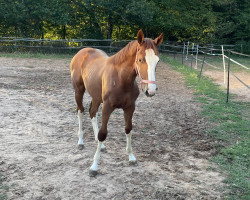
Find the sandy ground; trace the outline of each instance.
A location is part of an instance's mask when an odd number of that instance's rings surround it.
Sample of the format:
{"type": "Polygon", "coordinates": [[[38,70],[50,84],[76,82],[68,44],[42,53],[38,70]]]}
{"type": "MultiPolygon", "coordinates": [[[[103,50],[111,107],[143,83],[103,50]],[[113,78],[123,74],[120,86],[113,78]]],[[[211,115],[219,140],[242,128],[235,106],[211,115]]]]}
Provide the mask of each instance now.
{"type": "MultiPolygon", "coordinates": [[[[237,94],[236,99],[244,101],[250,101],[250,90],[244,85],[236,78],[230,73],[229,80],[229,92],[233,94],[237,94]]],[[[224,84],[224,72],[218,71],[205,71],[204,74],[205,76],[209,76],[211,78],[218,84],[224,88],[226,89],[227,87],[227,72],[226,75],[226,80],[224,84]]],[[[234,74],[241,80],[250,87],[250,74],[245,72],[235,72],[234,74]]]]}
{"type": "MultiPolygon", "coordinates": [[[[84,127],[85,147],[82,151],[77,149],[77,131],[78,127],[73,90],[71,84],[68,59],[36,59],[6,58],[0,57],[0,172],[4,178],[4,184],[9,186],[8,199],[20,199],[24,200],[33,199],[41,200],[80,199],[190,199],[219,199],[223,198],[224,175],[218,172],[217,168],[207,160],[215,151],[214,145],[218,142],[201,133],[208,125],[200,116],[201,106],[193,100],[192,90],[186,88],[182,76],[170,68],[166,64],[160,63],[157,70],[158,94],[151,99],[142,94],[139,96],[135,113],[132,145],[138,162],[138,166],[130,166],[125,149],[126,145],[123,116],[122,110],[116,110],[111,116],[108,128],[109,132],[106,143],[107,152],[101,154],[100,172],[96,177],[88,177],[88,170],[91,165],[96,148],[96,144],[88,113],[84,117],[84,127]]],[[[90,97],[86,94],[84,99],[85,111],[89,108],[90,97]]]]}

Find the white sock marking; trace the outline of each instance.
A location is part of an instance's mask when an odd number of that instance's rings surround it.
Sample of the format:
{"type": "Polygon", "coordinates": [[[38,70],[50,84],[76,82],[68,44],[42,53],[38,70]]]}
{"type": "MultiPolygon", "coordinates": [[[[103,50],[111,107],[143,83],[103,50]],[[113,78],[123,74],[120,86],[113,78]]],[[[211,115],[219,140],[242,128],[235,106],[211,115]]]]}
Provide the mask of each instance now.
{"type": "Polygon", "coordinates": [[[102,142],[98,141],[97,149],[95,154],[94,157],[92,167],[91,165],[90,170],[95,171],[99,170],[98,169],[98,165],[100,160],[100,154],[101,150],[102,142]]]}
{"type": "Polygon", "coordinates": [[[128,134],[126,134],[127,143],[126,150],[129,155],[129,161],[136,161],[136,159],[134,155],[132,150],[131,139],[132,133],[131,132],[128,134]]]}
{"type": "MultiPolygon", "coordinates": [[[[98,141],[98,131],[99,133],[98,122],[97,117],[98,116],[94,117],[91,119],[92,123],[92,125],[95,137],[95,140],[98,141]]],[[[106,148],[104,144],[102,142],[101,149],[105,149],[106,148]]]]}
{"type": "Polygon", "coordinates": [[[101,149],[106,149],[105,144],[104,146],[104,142],[103,144],[102,142],[101,149]]]}
{"type": "Polygon", "coordinates": [[[95,137],[95,140],[98,141],[98,134],[99,130],[98,125],[97,117],[98,116],[94,117],[91,119],[92,123],[92,125],[95,137]]]}
{"type": "MultiPolygon", "coordinates": [[[[149,49],[145,50],[146,55],[145,57],[148,67],[148,80],[153,81],[155,81],[155,69],[157,64],[159,60],[159,58],[155,53],[153,49],[149,49]]],[[[156,90],[156,84],[148,84],[148,87],[149,91],[155,92],[156,90]]]]}
{"type": "Polygon", "coordinates": [[[78,120],[79,124],[78,137],[79,137],[78,144],[82,144],[83,145],[84,144],[83,139],[83,133],[82,126],[83,118],[83,114],[79,109],[78,112],[78,120]]]}

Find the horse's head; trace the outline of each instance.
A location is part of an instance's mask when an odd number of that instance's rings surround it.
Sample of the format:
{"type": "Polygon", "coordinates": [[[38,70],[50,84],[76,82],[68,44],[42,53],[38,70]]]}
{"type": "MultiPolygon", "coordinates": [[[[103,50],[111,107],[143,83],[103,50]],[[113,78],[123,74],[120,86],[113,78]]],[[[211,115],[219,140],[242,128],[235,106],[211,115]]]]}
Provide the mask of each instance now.
{"type": "Polygon", "coordinates": [[[145,92],[146,96],[150,97],[154,96],[157,90],[156,82],[155,77],[156,66],[159,60],[157,48],[157,46],[159,46],[163,40],[163,34],[160,35],[160,36],[153,40],[148,38],[144,38],[143,30],[139,30],[137,37],[138,44],[137,51],[136,62],[137,72],[142,80],[141,81],[141,88],[143,83],[143,88],[145,92]]]}

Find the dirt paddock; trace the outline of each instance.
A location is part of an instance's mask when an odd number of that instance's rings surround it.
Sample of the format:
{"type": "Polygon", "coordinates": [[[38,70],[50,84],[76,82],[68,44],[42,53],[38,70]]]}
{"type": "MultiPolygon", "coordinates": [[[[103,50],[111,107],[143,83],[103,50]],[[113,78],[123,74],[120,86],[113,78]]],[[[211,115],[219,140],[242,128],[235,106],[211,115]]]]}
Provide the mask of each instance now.
{"type": "MultiPolygon", "coordinates": [[[[133,149],[138,162],[138,166],[130,166],[125,149],[126,143],[122,110],[115,110],[110,119],[108,127],[109,132],[106,142],[107,152],[101,154],[101,158],[99,174],[95,177],[88,177],[88,170],[92,163],[96,145],[90,120],[87,111],[83,118],[85,147],[82,151],[77,149],[77,131],[78,127],[73,90],[71,84],[69,68],[70,59],[38,59],[8,58],[0,57],[0,171],[4,180],[3,184],[8,185],[10,189],[7,193],[9,199],[35,199],[39,200],[82,199],[199,199],[221,199],[223,195],[223,182],[224,178],[208,160],[215,151],[214,146],[215,141],[201,132],[209,126],[200,116],[201,106],[193,100],[192,90],[186,88],[182,76],[161,62],[158,67],[156,77],[159,90],[155,97],[149,98],[142,94],[138,97],[136,109],[133,119],[134,126],[132,140],[133,149]]],[[[90,103],[90,97],[85,94],[84,102],[86,112],[90,103]]]]}

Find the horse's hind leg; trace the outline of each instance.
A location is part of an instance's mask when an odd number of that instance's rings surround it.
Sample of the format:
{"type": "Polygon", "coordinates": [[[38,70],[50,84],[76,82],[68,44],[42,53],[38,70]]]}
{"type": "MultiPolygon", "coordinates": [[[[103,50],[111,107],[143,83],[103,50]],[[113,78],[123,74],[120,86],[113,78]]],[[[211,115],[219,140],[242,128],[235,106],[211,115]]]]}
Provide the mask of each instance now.
{"type": "Polygon", "coordinates": [[[127,142],[126,150],[129,156],[129,163],[132,164],[136,164],[136,159],[134,155],[132,149],[131,140],[132,132],[131,134],[132,126],[132,118],[135,108],[135,106],[131,106],[130,108],[124,110],[125,127],[126,136],[127,142]]]}
{"type": "MultiPolygon", "coordinates": [[[[98,131],[99,133],[98,122],[97,114],[100,104],[102,103],[98,101],[95,101],[93,98],[92,100],[89,111],[90,116],[92,123],[94,133],[95,137],[95,140],[98,141],[98,131]]],[[[103,151],[107,150],[106,149],[105,145],[102,142],[101,149],[103,151]]]]}
{"type": "Polygon", "coordinates": [[[77,105],[78,115],[79,127],[78,134],[79,138],[78,143],[78,147],[81,151],[82,150],[84,146],[83,137],[83,130],[82,126],[83,120],[83,116],[84,108],[82,104],[83,97],[85,90],[85,88],[83,84],[80,88],[75,89],[75,98],[77,105]]]}
{"type": "Polygon", "coordinates": [[[78,138],[79,136],[78,142],[78,146],[79,150],[82,150],[84,148],[83,135],[82,125],[83,117],[83,112],[80,111],[82,110],[78,110],[78,119],[79,123],[78,138]]]}

